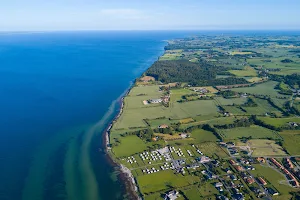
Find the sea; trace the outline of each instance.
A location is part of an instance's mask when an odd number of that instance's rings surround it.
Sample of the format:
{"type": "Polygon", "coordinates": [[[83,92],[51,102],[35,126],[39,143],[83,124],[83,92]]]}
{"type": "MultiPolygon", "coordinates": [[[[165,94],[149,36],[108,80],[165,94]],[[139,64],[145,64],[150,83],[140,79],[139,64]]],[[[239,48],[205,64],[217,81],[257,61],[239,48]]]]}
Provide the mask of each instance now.
{"type": "Polygon", "coordinates": [[[108,160],[104,150],[102,133],[120,109],[118,101],[120,97],[147,68],[163,54],[167,39],[186,35],[186,32],[149,31],[79,31],[77,32],[26,32],[0,33],[0,200],[49,200],[68,199],[73,200],[96,199],[109,200],[126,198],[124,183],[120,180],[118,170],[108,160]]]}

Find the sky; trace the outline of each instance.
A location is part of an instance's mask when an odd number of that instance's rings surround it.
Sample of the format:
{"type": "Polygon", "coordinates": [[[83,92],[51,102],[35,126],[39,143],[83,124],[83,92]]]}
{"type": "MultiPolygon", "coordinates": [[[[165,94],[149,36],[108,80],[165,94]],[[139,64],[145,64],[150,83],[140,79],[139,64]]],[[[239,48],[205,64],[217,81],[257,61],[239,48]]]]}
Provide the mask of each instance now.
{"type": "Polygon", "coordinates": [[[251,29],[260,30],[275,29],[277,30],[300,29],[300,0],[0,0],[0,31],[46,31],[69,30],[200,30],[251,29]]]}

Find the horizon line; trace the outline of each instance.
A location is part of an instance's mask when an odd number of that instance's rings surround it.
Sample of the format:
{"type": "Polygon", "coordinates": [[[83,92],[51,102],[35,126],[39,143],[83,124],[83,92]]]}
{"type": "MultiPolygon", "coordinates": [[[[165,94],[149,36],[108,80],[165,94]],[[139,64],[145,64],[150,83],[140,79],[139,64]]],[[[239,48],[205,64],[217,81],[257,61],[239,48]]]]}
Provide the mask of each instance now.
{"type": "Polygon", "coordinates": [[[55,32],[106,32],[110,31],[119,32],[124,31],[128,32],[133,31],[131,32],[138,31],[145,31],[143,32],[150,31],[166,31],[164,32],[171,31],[300,31],[300,28],[296,29],[270,29],[236,29],[232,28],[234,29],[78,29],[70,30],[72,29],[50,30],[0,30],[0,33],[36,33],[55,32]]]}

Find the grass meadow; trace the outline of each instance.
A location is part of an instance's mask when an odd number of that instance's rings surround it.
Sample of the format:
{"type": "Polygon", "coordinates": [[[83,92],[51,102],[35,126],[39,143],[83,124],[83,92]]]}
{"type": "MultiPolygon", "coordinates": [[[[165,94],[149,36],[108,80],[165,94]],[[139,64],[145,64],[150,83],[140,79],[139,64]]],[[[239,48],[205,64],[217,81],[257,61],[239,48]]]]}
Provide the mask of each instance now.
{"type": "Polygon", "coordinates": [[[116,157],[121,157],[130,156],[138,152],[142,152],[146,150],[147,150],[147,144],[142,140],[138,137],[134,135],[131,136],[121,137],[119,145],[114,147],[113,148],[112,150],[116,157]]]}
{"type": "Polygon", "coordinates": [[[232,104],[239,105],[244,104],[247,100],[247,98],[227,98],[229,99],[222,97],[215,97],[214,100],[215,100],[217,104],[222,105],[234,105],[232,104]]]}
{"type": "Polygon", "coordinates": [[[280,134],[283,138],[284,139],[283,144],[283,146],[287,151],[290,155],[300,155],[300,132],[299,130],[293,131],[286,131],[280,132],[280,134]]]}
{"type": "Polygon", "coordinates": [[[258,117],[258,119],[259,119],[264,122],[264,123],[269,124],[278,128],[288,124],[288,122],[293,122],[300,123],[300,118],[298,117],[281,118],[277,118],[265,117],[258,117]]]}
{"type": "Polygon", "coordinates": [[[287,95],[282,95],[278,93],[278,90],[274,89],[278,82],[273,81],[269,81],[264,83],[258,84],[257,85],[250,87],[234,88],[231,90],[238,92],[248,93],[250,94],[267,95],[272,97],[276,97],[278,96],[283,97],[287,95]]]}
{"type": "Polygon", "coordinates": [[[280,139],[280,137],[277,132],[258,126],[252,125],[254,126],[246,127],[240,127],[229,129],[218,129],[218,132],[221,137],[225,140],[235,140],[244,137],[252,137],[252,139],[253,139],[272,138],[273,139],[280,139]]]}
{"type": "Polygon", "coordinates": [[[186,175],[187,176],[184,176],[180,174],[176,174],[171,170],[166,170],[164,171],[160,171],[156,173],[138,176],[137,181],[139,185],[140,190],[143,194],[147,194],[151,192],[155,192],[163,190],[171,190],[172,188],[176,188],[190,185],[194,183],[199,181],[199,177],[186,175]]]}
{"type": "Polygon", "coordinates": [[[193,131],[192,130],[191,137],[195,139],[195,142],[199,143],[204,142],[213,142],[218,141],[218,139],[212,132],[201,129],[197,129],[193,131]]]}

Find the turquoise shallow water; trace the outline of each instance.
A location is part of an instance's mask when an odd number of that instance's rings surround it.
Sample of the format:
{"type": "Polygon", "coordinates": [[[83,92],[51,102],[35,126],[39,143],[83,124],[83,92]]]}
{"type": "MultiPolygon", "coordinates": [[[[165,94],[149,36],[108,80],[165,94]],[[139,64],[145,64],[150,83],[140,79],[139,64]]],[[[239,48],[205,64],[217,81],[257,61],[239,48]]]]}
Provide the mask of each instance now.
{"type": "Polygon", "coordinates": [[[123,191],[122,184],[116,183],[116,175],[113,169],[99,150],[101,146],[101,132],[118,110],[118,104],[111,104],[129,87],[131,82],[156,60],[158,56],[162,54],[165,43],[163,39],[171,38],[168,32],[66,32],[62,33],[42,33],[0,34],[0,131],[0,199],[6,200],[19,199],[100,199],[115,199],[122,198],[123,191]]]}

